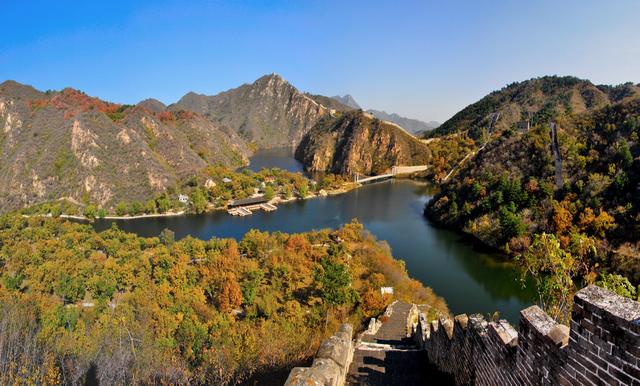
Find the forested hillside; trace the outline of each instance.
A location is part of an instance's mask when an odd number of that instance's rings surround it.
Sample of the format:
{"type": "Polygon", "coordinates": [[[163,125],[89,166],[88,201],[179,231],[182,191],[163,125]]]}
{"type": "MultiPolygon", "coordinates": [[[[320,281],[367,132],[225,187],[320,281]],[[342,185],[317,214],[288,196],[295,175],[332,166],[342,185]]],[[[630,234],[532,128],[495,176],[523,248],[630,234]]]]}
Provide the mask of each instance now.
{"type": "Polygon", "coordinates": [[[171,232],[165,231],[157,238],[143,238],[115,229],[97,233],[89,226],[53,219],[1,216],[0,221],[0,331],[0,382],[51,383],[83,383],[95,379],[102,385],[139,383],[152,384],[233,384],[257,373],[271,374],[280,369],[287,369],[313,355],[321,338],[334,331],[339,322],[349,321],[358,325],[382,311],[391,299],[380,295],[380,286],[394,286],[396,299],[433,305],[439,312],[447,313],[446,303],[418,282],[409,278],[402,262],[393,259],[386,243],[377,241],[356,222],[337,230],[325,230],[293,235],[250,231],[239,243],[232,239],[199,240],[191,238],[174,241],[171,232]]]}
{"type": "MultiPolygon", "coordinates": [[[[531,128],[517,130],[508,126],[485,137],[486,147],[465,163],[426,208],[427,215],[436,221],[472,234],[486,243],[520,257],[526,268],[539,272],[559,272],[581,283],[597,280],[615,280],[624,288],[636,291],[623,277],[612,278],[611,274],[621,274],[637,285],[640,281],[640,145],[640,99],[632,99],[636,86],[625,85],[611,88],[599,87],[595,98],[588,109],[564,109],[535,113],[531,128]]],[[[481,120],[485,112],[456,121],[469,126],[481,120]]],[[[572,288],[565,282],[554,288],[546,277],[543,290],[550,291],[572,288]]],[[[495,125],[500,128],[501,116],[495,125]]]]}
{"type": "Polygon", "coordinates": [[[545,124],[556,113],[577,114],[601,108],[608,105],[632,99],[640,95],[640,87],[631,83],[616,86],[600,85],[594,85],[590,81],[568,76],[547,76],[520,82],[513,82],[502,89],[491,93],[478,101],[464,108],[436,129],[426,134],[430,138],[463,131],[469,131],[471,136],[478,139],[489,134],[494,130],[499,131],[516,128],[519,124],[527,125],[527,121],[530,125],[545,124]]]}

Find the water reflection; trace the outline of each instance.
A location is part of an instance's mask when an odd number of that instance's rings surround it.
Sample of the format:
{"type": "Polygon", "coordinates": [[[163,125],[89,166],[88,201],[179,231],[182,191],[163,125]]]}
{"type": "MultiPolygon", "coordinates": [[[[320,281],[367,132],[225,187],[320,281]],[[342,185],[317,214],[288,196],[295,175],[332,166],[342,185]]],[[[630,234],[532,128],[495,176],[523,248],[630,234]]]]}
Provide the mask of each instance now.
{"type": "Polygon", "coordinates": [[[302,163],[293,158],[294,148],[290,147],[285,147],[283,148],[263,149],[258,151],[251,157],[249,166],[241,168],[239,170],[248,169],[257,172],[264,168],[278,168],[294,172],[304,172],[304,168],[302,163]]]}

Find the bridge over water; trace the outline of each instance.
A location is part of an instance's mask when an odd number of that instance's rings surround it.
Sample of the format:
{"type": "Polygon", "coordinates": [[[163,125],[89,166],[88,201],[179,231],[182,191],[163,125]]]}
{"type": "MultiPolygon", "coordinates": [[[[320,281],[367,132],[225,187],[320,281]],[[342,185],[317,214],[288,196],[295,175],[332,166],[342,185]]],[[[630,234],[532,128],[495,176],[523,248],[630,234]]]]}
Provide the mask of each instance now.
{"type": "Polygon", "coordinates": [[[374,176],[361,177],[356,173],[354,176],[354,181],[361,184],[384,180],[393,178],[397,175],[403,175],[410,174],[426,170],[429,168],[429,165],[417,165],[413,166],[396,166],[392,167],[391,172],[374,176]]]}

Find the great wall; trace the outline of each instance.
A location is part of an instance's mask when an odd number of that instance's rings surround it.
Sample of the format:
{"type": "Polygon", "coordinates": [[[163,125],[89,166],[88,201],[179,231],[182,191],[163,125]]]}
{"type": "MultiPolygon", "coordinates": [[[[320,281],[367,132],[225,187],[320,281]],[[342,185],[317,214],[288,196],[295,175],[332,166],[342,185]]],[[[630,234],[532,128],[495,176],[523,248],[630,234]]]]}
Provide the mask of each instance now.
{"type": "Polygon", "coordinates": [[[323,341],[310,367],[297,367],[292,370],[286,382],[285,386],[320,385],[332,386],[349,385],[413,385],[417,384],[454,385],[640,385],[640,303],[620,296],[596,286],[589,286],[576,293],[569,327],[557,323],[536,305],[521,311],[518,331],[505,320],[487,320],[481,315],[465,315],[428,321],[425,307],[399,302],[392,303],[380,320],[374,318],[370,321],[368,329],[353,339],[352,325],[342,325],[338,333],[323,341]]]}

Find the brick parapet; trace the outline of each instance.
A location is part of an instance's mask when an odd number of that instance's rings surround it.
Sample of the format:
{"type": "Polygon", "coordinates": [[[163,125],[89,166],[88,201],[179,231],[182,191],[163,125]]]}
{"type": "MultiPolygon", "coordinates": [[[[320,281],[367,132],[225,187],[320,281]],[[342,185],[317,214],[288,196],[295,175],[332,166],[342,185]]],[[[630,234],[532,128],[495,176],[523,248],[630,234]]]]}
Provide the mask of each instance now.
{"type": "Polygon", "coordinates": [[[640,303],[619,296],[596,286],[589,286],[578,292],[575,296],[570,328],[557,323],[536,305],[521,311],[520,327],[518,332],[506,321],[487,321],[480,315],[459,315],[452,319],[443,319],[428,323],[424,313],[418,316],[414,334],[415,342],[426,351],[429,361],[442,371],[451,374],[457,384],[492,385],[496,384],[515,385],[640,385],[640,303]]]}

